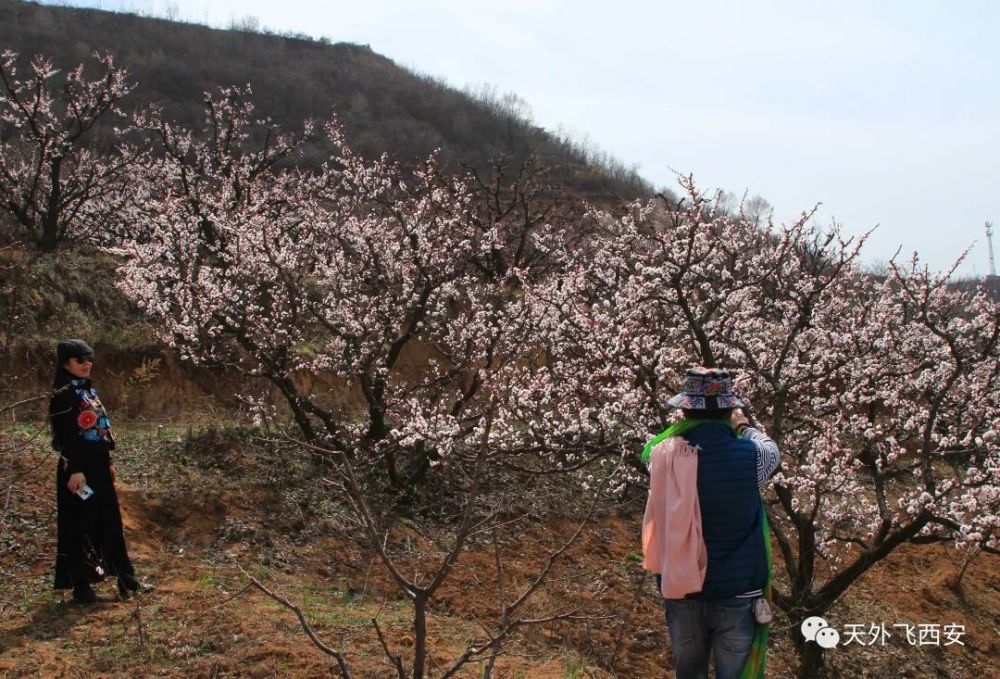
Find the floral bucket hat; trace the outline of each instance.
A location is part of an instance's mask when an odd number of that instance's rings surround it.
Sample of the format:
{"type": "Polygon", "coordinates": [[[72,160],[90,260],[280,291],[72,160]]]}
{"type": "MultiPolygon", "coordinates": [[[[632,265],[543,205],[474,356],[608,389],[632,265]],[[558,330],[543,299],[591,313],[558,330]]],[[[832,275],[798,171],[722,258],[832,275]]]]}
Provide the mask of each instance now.
{"type": "Polygon", "coordinates": [[[691,410],[704,410],[708,411],[733,408],[740,408],[745,405],[733,394],[732,380],[727,370],[714,368],[699,367],[686,370],[684,386],[684,391],[669,400],[668,405],[675,408],[691,410]]]}

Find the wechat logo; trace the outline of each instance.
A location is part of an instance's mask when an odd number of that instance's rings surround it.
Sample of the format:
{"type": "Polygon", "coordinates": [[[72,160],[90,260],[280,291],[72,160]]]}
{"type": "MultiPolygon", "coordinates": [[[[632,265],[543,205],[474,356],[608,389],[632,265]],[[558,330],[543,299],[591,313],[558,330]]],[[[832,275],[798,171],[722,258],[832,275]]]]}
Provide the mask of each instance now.
{"type": "Polygon", "coordinates": [[[826,620],[817,616],[813,616],[806,619],[801,625],[800,630],[804,637],[808,641],[813,641],[821,647],[825,649],[831,649],[837,646],[840,641],[840,636],[837,630],[829,626],[826,620]]]}

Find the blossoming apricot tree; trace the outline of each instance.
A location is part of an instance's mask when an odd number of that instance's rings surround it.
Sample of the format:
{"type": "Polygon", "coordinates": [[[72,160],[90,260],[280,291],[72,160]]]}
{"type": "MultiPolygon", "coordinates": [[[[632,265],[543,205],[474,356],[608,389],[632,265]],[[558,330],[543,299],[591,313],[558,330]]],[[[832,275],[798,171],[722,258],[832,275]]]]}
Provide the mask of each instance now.
{"type": "MultiPolygon", "coordinates": [[[[478,177],[444,176],[432,157],[408,174],[385,157],[369,162],[351,153],[335,120],[321,128],[336,152],[319,171],[300,170],[291,163],[305,135],[280,134],[269,121],[255,121],[246,90],[228,89],[207,100],[204,133],[176,129],[153,112],[139,118],[138,125],[154,134],[162,148],[144,158],[141,180],[134,182],[122,286],[163,327],[170,342],[192,361],[229,365],[266,380],[282,394],[305,440],[382,475],[395,490],[413,489],[435,465],[461,464],[477,480],[484,464],[573,470],[628,452],[635,463],[618,477],[617,489],[645,480],[636,452],[674,416],[666,404],[685,365],[695,362],[734,369],[738,386],[783,452],[783,465],[764,501],[781,558],[776,601],[793,622],[829,611],[866,572],[905,543],[952,541],[1000,550],[1000,359],[1000,306],[986,291],[964,292],[912,261],[879,278],[864,273],[858,263],[864,239],[851,240],[812,225],[809,213],[784,228],[720,209],[687,182],[685,201],[637,203],[620,216],[594,209],[579,219],[532,205],[538,196],[520,186],[522,200],[493,200],[478,177]],[[338,376],[321,389],[308,376],[338,376]]],[[[422,588],[396,572],[396,581],[424,607],[462,547],[462,533],[434,581],[422,588]]],[[[822,663],[822,648],[797,640],[805,677],[822,663]]],[[[354,481],[350,492],[374,537],[377,520],[354,481]]]]}
{"type": "MultiPolygon", "coordinates": [[[[522,171],[505,187],[477,176],[444,176],[433,156],[408,173],[386,158],[368,162],[350,152],[334,120],[322,127],[335,153],[318,172],[290,165],[304,137],[280,134],[269,121],[255,120],[247,89],[229,88],[206,98],[206,124],[200,133],[176,128],[154,111],[141,115],[137,124],[157,139],[132,184],[131,208],[119,227],[126,240],[121,286],[163,329],[167,341],[194,363],[227,365],[267,381],[285,398],[306,448],[331,460],[355,512],[361,535],[414,606],[413,677],[424,676],[427,606],[454,566],[472,531],[492,524],[501,510],[480,497],[486,476],[507,457],[529,453],[518,446],[535,417],[516,402],[512,380],[535,373],[527,362],[513,369],[538,334],[522,290],[552,258],[534,247],[535,235],[553,231],[548,218],[560,212],[559,202],[540,195],[531,170],[522,171]],[[420,580],[403,576],[384,541],[395,517],[381,485],[405,498],[435,466],[450,467],[461,506],[456,528],[436,570],[420,580]]],[[[505,608],[500,628],[485,642],[472,644],[450,673],[468,661],[500,652],[503,638],[530,620],[518,611],[540,586],[561,548],[524,592],[505,608]]],[[[532,625],[557,618],[567,612],[531,617],[532,625]]],[[[337,656],[343,674],[347,660],[337,656]]]]}
{"type": "MultiPolygon", "coordinates": [[[[685,364],[721,365],[736,371],[738,387],[783,451],[783,465],[766,498],[766,508],[783,563],[776,601],[795,624],[808,616],[825,614],[867,571],[903,544],[945,541],[976,544],[995,553],[1000,547],[1000,304],[984,290],[964,293],[913,260],[905,266],[893,264],[886,278],[865,275],[857,264],[864,238],[851,241],[811,225],[808,213],[790,226],[759,228],[754,220],[723,212],[688,183],[685,204],[638,204],[622,217],[596,212],[590,216],[603,227],[586,248],[567,255],[566,274],[531,289],[534,306],[548,320],[549,346],[557,349],[549,365],[562,375],[549,399],[579,409],[581,432],[616,431],[621,444],[634,450],[668,424],[672,414],[665,405],[685,364]]],[[[797,640],[806,677],[822,662],[822,648],[797,640]]],[[[642,469],[636,464],[632,478],[642,481],[642,469]]]]}
{"type": "MultiPolygon", "coordinates": [[[[88,238],[99,237],[108,219],[120,209],[122,192],[132,159],[120,153],[100,153],[95,146],[95,126],[99,120],[123,116],[119,102],[133,90],[124,69],[117,67],[110,53],[93,54],[101,71],[93,80],[85,77],[83,63],[66,73],[60,84],[55,83],[59,72],[51,60],[38,56],[31,61],[26,77],[19,76],[17,69],[18,55],[9,49],[0,53],[0,208],[44,250],[53,250],[68,233],[88,238]]],[[[109,133],[115,142],[122,132],[109,127],[109,133]]]]}
{"type": "Polygon", "coordinates": [[[149,157],[131,223],[140,227],[130,240],[122,287],[155,318],[163,322],[171,343],[193,361],[231,364],[268,380],[280,390],[307,440],[322,439],[344,453],[382,460],[387,477],[398,489],[409,486],[453,451],[477,445],[486,402],[482,388],[499,366],[514,359],[526,340],[526,315],[516,293],[519,239],[511,239],[501,218],[486,224],[474,214],[474,193],[461,179],[442,176],[432,156],[409,176],[386,158],[370,163],[350,153],[334,121],[323,129],[338,153],[319,173],[276,167],[276,159],[292,155],[301,139],[264,131],[262,145],[252,150],[254,126],[246,92],[230,89],[207,101],[209,134],[197,139],[152,115],[140,124],[157,132],[166,153],[149,157]],[[295,375],[333,374],[349,380],[351,393],[339,399],[304,387],[295,375]],[[401,359],[406,351],[426,358],[419,370],[401,359]]]}

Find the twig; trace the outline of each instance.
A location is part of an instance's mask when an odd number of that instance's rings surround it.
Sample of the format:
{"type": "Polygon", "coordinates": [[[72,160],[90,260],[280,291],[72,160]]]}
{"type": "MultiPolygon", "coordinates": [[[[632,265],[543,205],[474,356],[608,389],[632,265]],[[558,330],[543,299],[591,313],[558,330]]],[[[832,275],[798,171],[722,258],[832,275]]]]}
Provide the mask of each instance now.
{"type": "MultiPolygon", "coordinates": [[[[511,520],[492,524],[469,532],[469,537],[473,537],[485,532],[490,531],[495,533],[495,529],[515,524],[523,521],[529,518],[532,515],[529,513],[525,513],[511,520]]],[[[502,512],[502,509],[498,509],[490,515],[490,518],[494,518],[502,512]]]]}
{"type": "Polygon", "coordinates": [[[4,533],[5,529],[15,482],[15,462],[16,456],[14,452],[16,444],[12,444],[7,472],[7,479],[2,509],[0,509],[0,536],[4,533]]]}
{"type": "Polygon", "coordinates": [[[238,565],[239,569],[248,579],[251,586],[295,613],[304,631],[318,649],[336,660],[343,679],[351,679],[351,673],[345,655],[322,642],[307,621],[301,609],[286,598],[273,592],[245,570],[242,566],[238,565]]]}
{"type": "Polygon", "coordinates": [[[213,606],[216,608],[220,607],[241,596],[248,591],[254,587],[253,583],[248,583],[244,588],[237,592],[231,595],[221,602],[213,606]]]}
{"type": "Polygon", "coordinates": [[[384,652],[396,670],[399,679],[405,679],[405,671],[402,662],[401,655],[397,654],[392,654],[383,635],[376,616],[371,618],[371,622],[375,629],[378,638],[384,652]]]}
{"type": "Polygon", "coordinates": [[[586,525],[588,525],[607,486],[620,468],[624,460],[622,455],[615,466],[596,491],[586,514],[570,537],[554,552],[550,554],[546,563],[535,578],[514,602],[507,606],[505,601],[500,630],[494,634],[487,633],[490,638],[487,642],[471,643],[459,657],[454,660],[449,668],[439,679],[447,679],[455,675],[462,666],[488,650],[496,650],[501,642],[519,628],[563,620],[582,620],[605,619],[614,616],[581,616],[579,606],[573,610],[532,619],[512,617],[533,595],[542,586],[553,566],[578,539],[586,525]]]}
{"type": "Polygon", "coordinates": [[[946,581],[951,589],[961,596],[962,593],[962,582],[967,570],[971,564],[983,551],[980,547],[973,547],[967,551],[960,570],[946,581]]]}
{"type": "Polygon", "coordinates": [[[142,611],[140,603],[140,598],[136,592],[134,599],[135,604],[132,616],[136,622],[140,649],[144,656],[145,655],[147,638],[145,630],[142,623],[142,611]]]}
{"type": "MultiPolygon", "coordinates": [[[[565,620],[580,621],[607,620],[616,617],[612,615],[580,615],[581,607],[577,607],[572,610],[536,618],[522,618],[513,620],[504,628],[488,641],[477,644],[470,644],[460,657],[455,660],[446,672],[439,679],[448,679],[454,676],[462,666],[469,662],[481,662],[489,658],[486,656],[480,657],[485,652],[499,645],[502,640],[508,637],[515,631],[523,627],[537,626],[565,620]]],[[[495,655],[502,655],[503,651],[496,651],[495,655]]]]}
{"type": "Polygon", "coordinates": [[[368,595],[368,588],[370,575],[375,562],[376,557],[373,555],[369,560],[365,573],[359,604],[363,605],[368,595]]]}
{"type": "Polygon", "coordinates": [[[16,409],[22,406],[49,398],[67,389],[70,385],[66,385],[56,390],[51,390],[39,395],[0,407],[0,414],[16,409]]]}
{"type": "Polygon", "coordinates": [[[549,469],[534,469],[518,465],[509,461],[502,461],[499,463],[506,467],[519,472],[540,476],[562,474],[581,469],[607,456],[607,451],[602,451],[589,457],[578,463],[566,466],[549,469]]]}
{"type": "Polygon", "coordinates": [[[321,447],[288,435],[287,440],[326,458],[337,455],[341,464],[339,471],[345,483],[344,488],[348,497],[361,521],[370,543],[375,549],[380,559],[400,589],[412,600],[416,598],[419,588],[402,574],[395,563],[388,554],[380,536],[381,531],[376,522],[374,514],[370,509],[350,461],[342,452],[321,447]]]}
{"type": "MultiPolygon", "coordinates": [[[[509,614],[504,583],[504,570],[499,541],[497,535],[496,526],[492,533],[494,549],[495,563],[497,575],[497,590],[499,602],[501,606],[501,626],[505,625],[509,619],[509,614]]],[[[499,641],[495,639],[490,631],[485,630],[491,641],[491,646],[495,651],[488,660],[483,670],[481,679],[491,679],[497,656],[503,651],[499,641]]]]}
{"type": "Polygon", "coordinates": [[[616,643],[609,666],[609,670],[613,673],[617,658],[622,648],[624,636],[631,615],[641,594],[645,578],[645,574],[640,572],[637,582],[634,595],[629,607],[624,616],[617,637],[616,643]]]}

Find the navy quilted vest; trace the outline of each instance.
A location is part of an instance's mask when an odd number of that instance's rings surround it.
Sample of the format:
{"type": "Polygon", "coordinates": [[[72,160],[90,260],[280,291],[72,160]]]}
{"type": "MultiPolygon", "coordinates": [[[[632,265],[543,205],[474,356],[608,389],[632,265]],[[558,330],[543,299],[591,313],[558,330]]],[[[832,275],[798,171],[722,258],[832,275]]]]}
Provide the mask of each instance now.
{"type": "Polygon", "coordinates": [[[689,594],[687,598],[727,598],[765,587],[767,578],[766,561],[762,530],[763,512],[756,477],[757,448],[751,441],[738,438],[726,424],[709,423],[697,427],[684,436],[690,444],[699,448],[698,467],[698,487],[703,533],[708,555],[707,573],[701,593],[689,594]]]}

